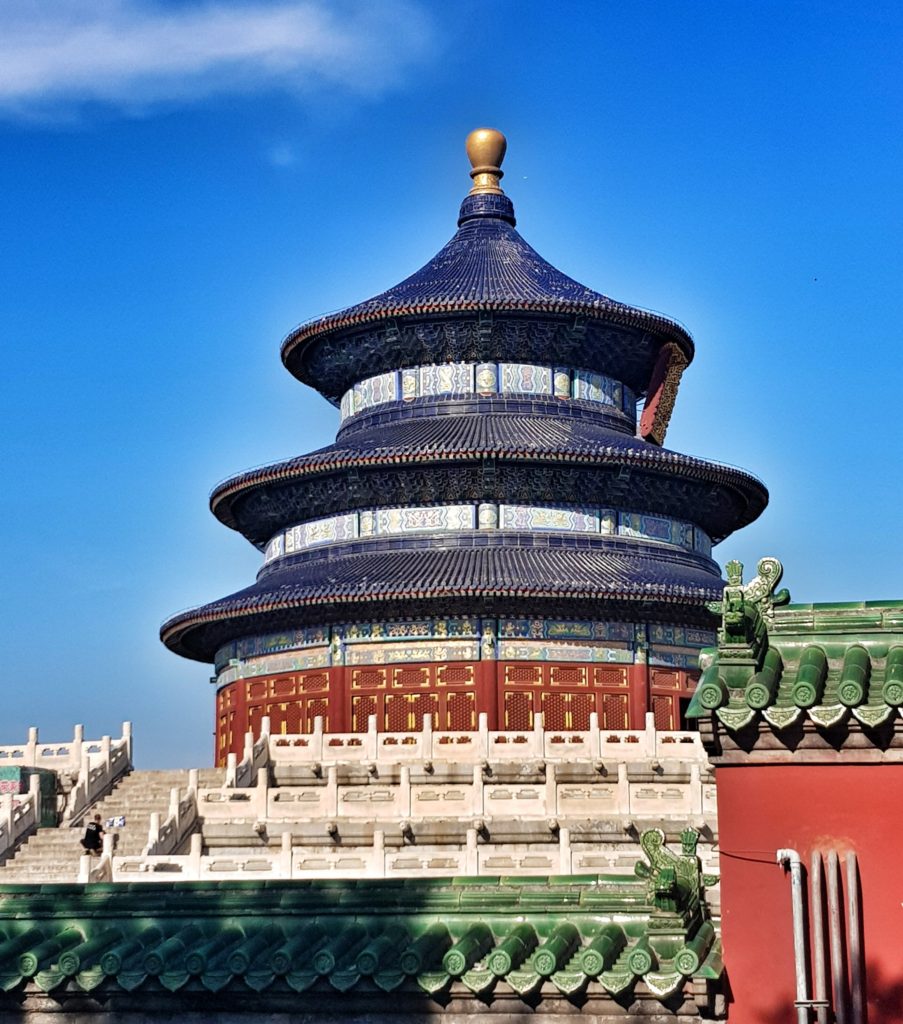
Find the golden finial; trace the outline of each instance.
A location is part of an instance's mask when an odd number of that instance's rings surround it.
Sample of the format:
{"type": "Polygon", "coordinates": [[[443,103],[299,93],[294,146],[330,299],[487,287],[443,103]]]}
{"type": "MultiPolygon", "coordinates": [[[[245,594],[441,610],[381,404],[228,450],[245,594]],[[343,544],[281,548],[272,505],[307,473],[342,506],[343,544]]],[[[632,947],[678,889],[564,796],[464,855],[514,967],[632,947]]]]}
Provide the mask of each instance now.
{"type": "Polygon", "coordinates": [[[469,195],[482,194],[505,194],[498,184],[504,172],[499,168],[506,153],[507,144],[505,136],[497,130],[488,128],[480,128],[471,132],[466,139],[466,151],[472,166],[470,175],[474,182],[469,195]]]}

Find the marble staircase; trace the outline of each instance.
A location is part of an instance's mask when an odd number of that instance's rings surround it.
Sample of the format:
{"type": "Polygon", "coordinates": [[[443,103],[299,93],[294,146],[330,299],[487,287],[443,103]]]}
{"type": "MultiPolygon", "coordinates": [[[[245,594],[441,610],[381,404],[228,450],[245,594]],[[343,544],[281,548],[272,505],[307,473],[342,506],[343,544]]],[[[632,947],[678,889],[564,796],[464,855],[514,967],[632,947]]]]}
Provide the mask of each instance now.
{"type": "MultiPolygon", "coordinates": [[[[125,827],[110,829],[115,837],[115,854],[123,856],[140,855],[147,842],[151,813],[158,812],[165,818],[173,787],[186,788],[188,780],[188,770],[152,771],[132,771],[121,780],[107,797],[92,807],[85,819],[85,824],[98,812],[105,822],[108,818],[125,816],[125,827]]],[[[84,852],[80,844],[85,825],[75,827],[43,828],[34,833],[0,869],[0,884],[20,883],[31,884],[46,882],[74,882],[78,876],[80,858],[84,852]]],[[[213,786],[222,785],[223,772],[215,768],[200,771],[202,785],[213,786]]]]}

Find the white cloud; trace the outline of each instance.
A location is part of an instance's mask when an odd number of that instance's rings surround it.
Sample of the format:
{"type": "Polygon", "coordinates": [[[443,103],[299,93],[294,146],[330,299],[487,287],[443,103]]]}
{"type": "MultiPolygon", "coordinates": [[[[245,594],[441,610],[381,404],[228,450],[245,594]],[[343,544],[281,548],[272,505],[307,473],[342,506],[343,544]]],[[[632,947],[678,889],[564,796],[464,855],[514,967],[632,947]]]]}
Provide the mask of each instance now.
{"type": "Polygon", "coordinates": [[[289,143],[277,143],[270,147],[266,155],[268,162],[273,166],[279,168],[284,168],[293,166],[297,161],[297,155],[294,148],[289,143]]]}
{"type": "Polygon", "coordinates": [[[426,57],[430,47],[430,30],[424,13],[410,0],[252,0],[174,3],[119,0],[0,0],[0,113],[34,116],[95,101],[132,112],[157,103],[192,101],[216,94],[238,94],[277,89],[304,95],[322,87],[338,87],[359,94],[373,94],[397,83],[411,64],[426,57]]]}

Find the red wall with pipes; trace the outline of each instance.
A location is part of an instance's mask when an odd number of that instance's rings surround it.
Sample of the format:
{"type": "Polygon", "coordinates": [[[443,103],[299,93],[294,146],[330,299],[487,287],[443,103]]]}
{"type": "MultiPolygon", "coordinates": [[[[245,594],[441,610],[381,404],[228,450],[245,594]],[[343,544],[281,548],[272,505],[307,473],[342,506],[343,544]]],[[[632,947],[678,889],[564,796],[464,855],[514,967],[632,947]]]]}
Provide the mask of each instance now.
{"type": "MultiPolygon", "coordinates": [[[[867,765],[806,765],[719,767],[716,772],[720,843],[724,957],[731,991],[729,1024],[783,1024],[794,1019],[795,986],[790,876],[774,860],[778,848],[796,848],[808,868],[811,851],[837,849],[842,863],[847,850],[855,851],[859,863],[869,1024],[903,1021],[903,874],[900,855],[900,817],[903,812],[903,764],[867,765]]],[[[845,917],[846,881],[844,877],[842,901],[845,917]]]]}

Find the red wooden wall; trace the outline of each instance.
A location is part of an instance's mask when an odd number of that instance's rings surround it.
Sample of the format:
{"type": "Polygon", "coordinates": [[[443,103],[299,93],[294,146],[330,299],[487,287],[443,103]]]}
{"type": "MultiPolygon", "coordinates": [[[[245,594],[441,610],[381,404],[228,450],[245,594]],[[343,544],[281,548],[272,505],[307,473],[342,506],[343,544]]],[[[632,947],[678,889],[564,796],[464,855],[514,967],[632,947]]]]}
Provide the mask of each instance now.
{"type": "Polygon", "coordinates": [[[366,731],[369,715],[376,715],[379,730],[397,732],[420,730],[424,716],[431,714],[435,730],[475,730],[479,713],[487,713],[490,730],[523,730],[532,728],[534,714],[541,711],[548,729],[586,730],[591,712],[597,712],[602,729],[642,729],[646,710],[654,711],[657,728],[664,730],[681,728],[683,707],[692,692],[695,675],[682,671],[637,665],[627,666],[572,663],[490,661],[335,667],[238,680],[221,688],[217,695],[216,724],[216,763],[223,764],[229,751],[241,754],[247,730],[258,736],[262,717],[270,716],[272,733],[294,734],[312,731],[315,717],[323,716],[326,732],[366,731]]]}

